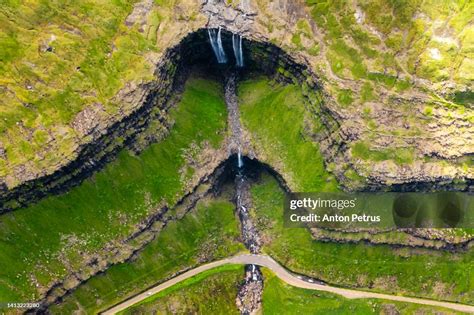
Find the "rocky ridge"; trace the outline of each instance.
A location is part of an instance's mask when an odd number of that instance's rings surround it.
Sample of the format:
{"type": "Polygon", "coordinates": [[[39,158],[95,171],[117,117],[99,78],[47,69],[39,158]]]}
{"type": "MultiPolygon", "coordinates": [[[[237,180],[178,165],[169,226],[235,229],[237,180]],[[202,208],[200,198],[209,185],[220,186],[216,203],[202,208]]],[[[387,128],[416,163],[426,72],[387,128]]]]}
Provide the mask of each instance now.
{"type": "MultiPolygon", "coordinates": [[[[155,81],[139,83],[130,82],[115,97],[121,108],[115,115],[109,115],[99,103],[82,110],[71,123],[80,140],[74,152],[50,168],[39,172],[27,164],[13,168],[11,173],[0,179],[0,193],[3,210],[16,208],[31,200],[36,200],[47,193],[76,182],[80,174],[87,176],[97,165],[113,158],[113,153],[123,146],[122,141],[129,142],[142,131],[133,124],[146,124],[151,107],[165,109],[163,105],[172,93],[172,81],[181,57],[178,52],[181,41],[201,27],[221,28],[245,36],[244,42],[258,48],[250,47],[248,52],[260,61],[267,72],[276,71],[281,79],[302,84],[309,101],[319,114],[324,113],[327,133],[319,139],[327,164],[334,164],[334,172],[342,184],[350,189],[379,189],[384,186],[414,183],[433,183],[433,188],[450,186],[456,189],[467,190],[472,186],[474,170],[469,161],[474,153],[472,107],[447,109],[444,101],[432,98],[425,81],[413,79],[414,88],[409,91],[395,92],[382,88],[378,100],[369,101],[365,106],[344,108],[334,93],[335,89],[347,89],[358,95],[363,88],[357,80],[343,79],[335,75],[324,57],[326,46],[325,34],[327,30],[321,28],[311,19],[309,9],[298,1],[261,2],[245,1],[227,3],[215,0],[208,0],[197,4],[184,1],[178,3],[170,14],[183,14],[181,19],[171,18],[163,22],[157,30],[157,40],[163,48],[161,53],[150,53],[146,58],[155,68],[155,81]],[[360,157],[355,154],[353,144],[358,142],[374,144],[368,149],[369,153],[389,147],[408,149],[411,161],[398,163],[391,158],[380,161],[360,157]],[[292,39],[302,20],[307,22],[312,39],[303,36],[300,49],[296,49],[292,39]],[[307,48],[316,42],[320,48],[319,54],[311,54],[307,48]],[[348,170],[354,171],[359,179],[348,178],[348,170]],[[270,46],[284,48],[281,52],[270,46]],[[291,58],[282,52],[291,52],[291,58]],[[269,31],[270,25],[278,26],[269,31]],[[123,131],[114,133],[115,128],[123,131]]],[[[143,31],[147,30],[147,16],[157,7],[146,0],[136,4],[125,24],[130,27],[137,24],[143,31]]],[[[166,124],[161,131],[158,140],[166,134],[166,124]]],[[[258,158],[258,148],[254,149],[258,158]]],[[[5,151],[0,147],[0,154],[5,151]]]]}

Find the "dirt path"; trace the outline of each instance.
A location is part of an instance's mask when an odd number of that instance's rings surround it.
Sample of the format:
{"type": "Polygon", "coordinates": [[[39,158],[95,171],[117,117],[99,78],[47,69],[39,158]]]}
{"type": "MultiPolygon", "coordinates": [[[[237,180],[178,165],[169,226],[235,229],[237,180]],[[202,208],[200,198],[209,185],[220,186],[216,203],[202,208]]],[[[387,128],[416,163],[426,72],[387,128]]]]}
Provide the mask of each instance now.
{"type": "Polygon", "coordinates": [[[268,268],[278,276],[282,280],[290,285],[301,288],[323,291],[337,294],[350,299],[363,298],[383,299],[387,300],[419,304],[446,308],[462,312],[470,313],[474,313],[474,306],[470,305],[439,301],[427,299],[406,297],[402,296],[369,292],[360,290],[340,288],[317,283],[312,283],[306,280],[301,279],[288,271],[269,256],[263,255],[242,254],[200,266],[184,273],[121,303],[101,314],[114,314],[127,308],[147,298],[148,297],[202,272],[213,268],[227,264],[240,264],[249,265],[253,264],[268,268]]]}

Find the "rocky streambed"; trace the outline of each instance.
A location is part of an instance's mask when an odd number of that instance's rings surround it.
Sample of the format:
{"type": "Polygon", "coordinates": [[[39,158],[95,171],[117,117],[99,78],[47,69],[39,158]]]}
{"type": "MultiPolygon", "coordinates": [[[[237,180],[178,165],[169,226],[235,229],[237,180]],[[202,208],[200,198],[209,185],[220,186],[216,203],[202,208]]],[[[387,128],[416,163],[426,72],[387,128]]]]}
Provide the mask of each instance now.
{"type": "MultiPolygon", "coordinates": [[[[255,225],[249,213],[252,206],[250,192],[250,183],[247,177],[245,161],[242,152],[248,152],[249,144],[245,142],[241,125],[238,104],[236,89],[237,84],[236,79],[237,74],[235,70],[227,75],[225,81],[225,99],[228,110],[228,120],[230,128],[230,140],[229,151],[234,153],[236,157],[235,172],[235,197],[236,213],[240,221],[242,241],[247,249],[253,254],[257,254],[260,252],[261,240],[255,225]]],[[[263,290],[263,276],[258,265],[247,265],[245,268],[245,277],[244,282],[240,285],[236,300],[237,306],[242,314],[254,314],[261,309],[261,305],[263,290]]]]}

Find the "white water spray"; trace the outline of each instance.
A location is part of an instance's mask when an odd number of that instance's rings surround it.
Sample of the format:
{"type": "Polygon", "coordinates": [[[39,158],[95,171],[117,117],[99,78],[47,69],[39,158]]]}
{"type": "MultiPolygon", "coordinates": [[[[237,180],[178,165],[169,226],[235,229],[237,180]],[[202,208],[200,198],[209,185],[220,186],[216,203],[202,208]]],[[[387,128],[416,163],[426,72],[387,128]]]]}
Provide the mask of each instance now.
{"type": "Polygon", "coordinates": [[[238,34],[233,34],[232,36],[233,50],[236,61],[237,68],[238,67],[243,67],[244,65],[243,53],[242,46],[242,36],[238,34]]]}
{"type": "Polygon", "coordinates": [[[224,49],[223,50],[221,31],[221,27],[219,27],[218,32],[214,29],[208,29],[208,33],[211,45],[218,62],[218,63],[222,64],[227,62],[227,58],[224,49]]]}
{"type": "Polygon", "coordinates": [[[218,48],[220,53],[222,57],[223,62],[221,63],[226,63],[227,61],[226,55],[224,49],[223,50],[222,40],[221,31],[221,27],[219,27],[217,39],[218,48]]]}
{"type": "Polygon", "coordinates": [[[244,164],[242,157],[240,148],[239,147],[238,154],[238,168],[242,168],[244,164]]]}

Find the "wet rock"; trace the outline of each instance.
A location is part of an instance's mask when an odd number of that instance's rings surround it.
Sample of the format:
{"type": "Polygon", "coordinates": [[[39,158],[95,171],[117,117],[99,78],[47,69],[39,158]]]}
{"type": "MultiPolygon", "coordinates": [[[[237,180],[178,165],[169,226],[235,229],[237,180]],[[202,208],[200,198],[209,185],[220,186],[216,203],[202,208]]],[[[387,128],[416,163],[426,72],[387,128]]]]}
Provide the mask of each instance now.
{"type": "Polygon", "coordinates": [[[213,0],[208,0],[202,5],[201,10],[208,18],[207,27],[212,28],[224,27],[224,28],[235,33],[243,34],[251,30],[256,12],[248,1],[241,1],[237,6],[231,5],[227,5],[225,1],[213,0]]]}
{"type": "Polygon", "coordinates": [[[241,286],[240,286],[236,301],[237,306],[241,313],[246,315],[251,314],[257,314],[261,308],[262,304],[263,282],[263,276],[261,272],[259,267],[254,265],[247,265],[245,268],[246,272],[245,275],[245,279],[241,286]]]}

